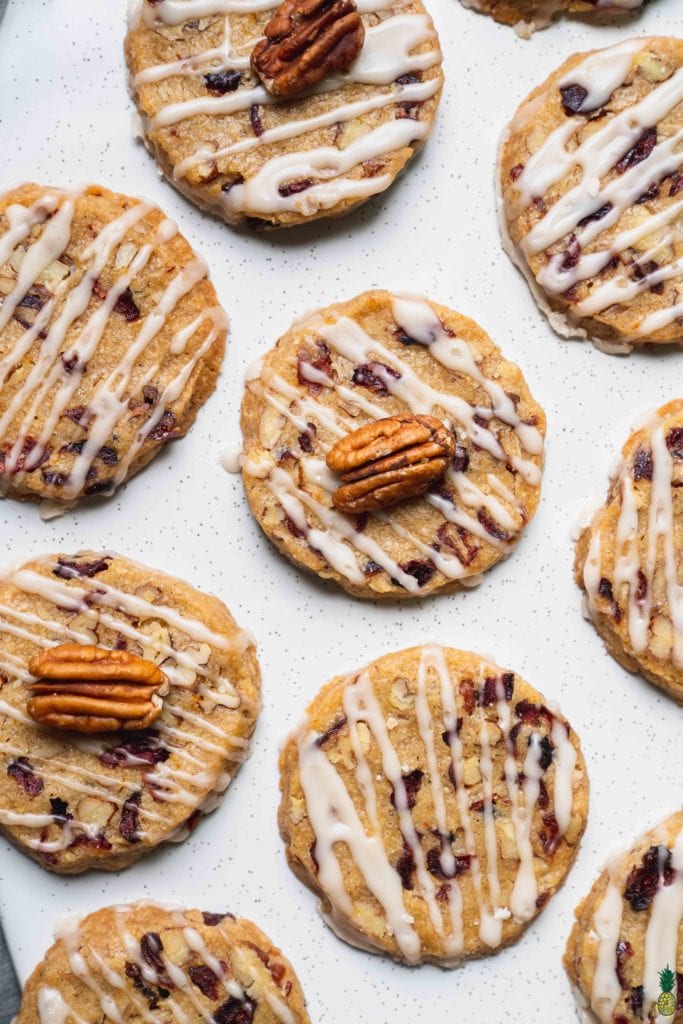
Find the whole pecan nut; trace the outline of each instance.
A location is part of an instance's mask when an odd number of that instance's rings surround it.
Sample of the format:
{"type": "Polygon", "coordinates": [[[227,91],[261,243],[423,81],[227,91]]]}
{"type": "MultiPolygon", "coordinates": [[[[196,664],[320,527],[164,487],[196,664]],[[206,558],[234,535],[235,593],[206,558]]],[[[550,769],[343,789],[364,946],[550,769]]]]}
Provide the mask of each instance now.
{"type": "Polygon", "coordinates": [[[266,26],[264,32],[265,37],[256,44],[251,54],[251,65],[254,72],[273,95],[289,98],[310,88],[328,74],[347,71],[361,50],[364,39],[364,28],[353,0],[284,0],[266,26]]]}
{"type": "Polygon", "coordinates": [[[333,495],[333,504],[342,511],[353,514],[381,509],[419,495],[443,475],[455,453],[455,437],[439,419],[425,415],[401,414],[368,423],[339,441],[328,454],[326,461],[329,468],[341,476],[341,485],[333,495]]]}
{"type": "Polygon", "coordinates": [[[38,723],[55,728],[84,733],[91,733],[118,730],[138,730],[148,728],[161,714],[163,697],[168,693],[169,683],[165,673],[155,664],[127,651],[105,649],[89,645],[65,644],[42,651],[29,659],[28,669],[38,679],[29,685],[32,695],[27,707],[29,715],[38,723]]]}

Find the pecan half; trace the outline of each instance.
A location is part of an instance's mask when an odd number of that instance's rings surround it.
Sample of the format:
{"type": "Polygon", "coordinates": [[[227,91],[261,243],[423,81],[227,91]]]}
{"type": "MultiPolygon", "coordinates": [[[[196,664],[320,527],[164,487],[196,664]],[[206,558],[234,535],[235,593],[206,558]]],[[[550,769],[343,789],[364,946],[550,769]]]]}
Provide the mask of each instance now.
{"type": "Polygon", "coordinates": [[[124,650],[108,650],[88,645],[64,644],[40,652],[29,659],[28,669],[38,680],[29,685],[32,695],[27,707],[29,715],[37,722],[55,728],[84,733],[92,733],[123,729],[136,730],[148,728],[161,714],[163,697],[169,692],[167,675],[155,664],[124,650]]]}
{"type": "Polygon", "coordinates": [[[251,54],[251,67],[267,89],[276,96],[290,97],[310,88],[328,74],[347,71],[361,50],[364,39],[364,28],[356,7],[355,0],[283,0],[264,30],[265,37],[256,44],[251,54]]]}
{"type": "Polygon", "coordinates": [[[455,453],[455,438],[440,420],[425,415],[401,414],[366,424],[340,440],[327,455],[327,466],[341,475],[341,485],[333,495],[333,504],[346,514],[373,511],[394,505],[406,499],[418,496],[443,475],[455,453]]]}

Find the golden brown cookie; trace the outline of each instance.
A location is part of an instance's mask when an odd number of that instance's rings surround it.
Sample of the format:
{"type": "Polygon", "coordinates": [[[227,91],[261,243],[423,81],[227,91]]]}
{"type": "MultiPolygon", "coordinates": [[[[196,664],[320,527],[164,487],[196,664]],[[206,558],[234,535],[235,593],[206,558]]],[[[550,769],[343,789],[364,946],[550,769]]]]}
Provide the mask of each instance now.
{"type": "Polygon", "coordinates": [[[109,493],[150,461],[165,442],[185,434],[216,383],[227,335],[227,318],[207,277],[207,268],[168,218],[155,205],[95,187],[66,191],[30,184],[0,196],[0,493],[23,498],[47,498],[67,505],[86,495],[109,493]]]}
{"type": "MultiPolygon", "coordinates": [[[[214,809],[248,752],[248,741],[258,716],[260,677],[253,642],[237,625],[221,601],[160,572],[107,553],[80,552],[75,555],[51,555],[8,570],[0,577],[0,829],[22,850],[46,868],[59,873],[78,873],[93,867],[118,871],[166,841],[184,839],[204,815],[214,809]],[[161,713],[149,728],[121,727],[105,732],[82,729],[83,719],[94,712],[112,714],[112,681],[88,671],[82,657],[78,682],[62,682],[53,693],[73,718],[46,724],[31,705],[36,679],[27,666],[33,655],[42,654],[38,670],[45,691],[50,653],[63,644],[71,645],[70,661],[96,646],[112,655],[125,653],[160,669],[168,684],[160,689],[161,713]]],[[[121,676],[114,678],[117,693],[125,689],[121,676]]]]}
{"type": "Polygon", "coordinates": [[[547,27],[556,16],[563,12],[584,14],[595,13],[616,13],[636,10],[645,4],[648,0],[461,0],[464,6],[493,17],[496,21],[515,27],[520,35],[525,36],[537,29],[547,27]]]}
{"type": "Polygon", "coordinates": [[[528,281],[537,300],[557,332],[565,336],[588,337],[609,351],[624,351],[647,344],[682,344],[683,335],[683,239],[677,226],[683,207],[683,151],[679,145],[683,124],[683,39],[646,37],[627,40],[609,48],[572,56],[526,99],[503,135],[500,163],[501,223],[505,247],[528,281]]]}
{"type": "Polygon", "coordinates": [[[660,408],[627,440],[609,490],[607,500],[581,534],[576,547],[575,575],[578,584],[585,591],[587,612],[610,652],[627,670],[640,673],[682,703],[683,697],[683,400],[676,400],[660,408]]]}
{"type": "Polygon", "coordinates": [[[602,1024],[640,1024],[643,1020],[674,1024],[679,1020],[683,995],[683,812],[677,812],[640,838],[630,850],[610,861],[576,911],[576,920],[565,953],[565,966],[586,1020],[602,1024]]]}
{"type": "MultiPolygon", "coordinates": [[[[433,302],[373,291],[318,312],[295,324],[250,374],[241,412],[244,447],[242,470],[251,510],[272,542],[295,563],[361,597],[414,597],[454,590],[478,581],[479,575],[510,552],[537,508],[540,492],[545,416],[533,399],[518,367],[506,361],[492,340],[473,321],[433,302]],[[445,475],[433,481],[427,493],[371,513],[350,516],[332,505],[343,479],[325,464],[330,451],[341,439],[380,419],[406,415],[438,418],[455,436],[455,450],[445,475]]],[[[393,455],[403,445],[404,437],[395,442],[393,455]]],[[[365,471],[378,473],[372,464],[365,471]]]]}
{"type": "Polygon", "coordinates": [[[471,653],[431,645],[384,656],[360,671],[333,679],[310,704],[304,724],[288,739],[281,756],[280,826],[292,870],[321,897],[321,910],[328,924],[347,942],[414,964],[430,960],[447,967],[474,956],[486,955],[516,940],[561,885],[575,857],[587,816],[588,783],[578,739],[562,715],[519,676],[471,653]]]}
{"type": "Polygon", "coordinates": [[[251,67],[250,56],[276,11],[276,0],[211,0],[139,0],[131,20],[125,48],[133,96],[141,116],[141,135],[169,181],[193,202],[235,224],[245,220],[265,227],[286,226],[326,216],[339,216],[389,187],[431,131],[442,88],[441,55],[434,27],[420,0],[359,0],[344,7],[359,10],[364,28],[363,47],[348,71],[333,72],[334,54],[313,31],[309,42],[317,51],[291,46],[285,36],[275,62],[293,81],[312,70],[325,72],[308,90],[284,97],[272,94],[251,67]]]}
{"type": "Polygon", "coordinates": [[[100,909],[81,920],[69,920],[58,927],[55,942],[27,982],[16,1024],[51,1024],[58,1021],[116,1021],[120,1024],[137,1024],[141,1021],[214,1022],[218,1024],[310,1024],[302,989],[290,962],[252,922],[229,914],[176,909],[147,902],[100,909]]]}

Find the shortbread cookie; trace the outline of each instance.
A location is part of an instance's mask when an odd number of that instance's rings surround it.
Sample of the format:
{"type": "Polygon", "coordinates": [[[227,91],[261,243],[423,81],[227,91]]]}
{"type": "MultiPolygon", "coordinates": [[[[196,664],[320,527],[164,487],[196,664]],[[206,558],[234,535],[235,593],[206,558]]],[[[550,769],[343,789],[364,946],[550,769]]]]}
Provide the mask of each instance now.
{"type": "Polygon", "coordinates": [[[55,941],[26,984],[16,1024],[111,1021],[121,1024],[137,1024],[141,1021],[230,1024],[310,1024],[299,980],[289,962],[255,924],[230,914],[168,908],[147,902],[101,909],[79,921],[71,919],[58,926],[55,941]]]}
{"type": "Polygon", "coordinates": [[[503,139],[499,171],[502,194],[501,223],[507,251],[528,279],[534,295],[555,329],[562,335],[588,337],[608,350],[623,351],[646,344],[680,344],[683,340],[683,237],[677,227],[683,208],[683,150],[679,144],[683,126],[683,39],[645,37],[626,41],[609,48],[571,57],[521,104],[503,139]]]}
{"type": "Polygon", "coordinates": [[[665,405],[632,434],[623,449],[605,502],[577,542],[575,569],[576,581],[586,593],[586,610],[610,653],[627,669],[640,674],[683,702],[683,458],[683,399],[665,405]]]}
{"type": "Polygon", "coordinates": [[[225,345],[227,319],[207,278],[207,266],[178,232],[177,226],[150,202],[129,198],[95,186],[69,192],[30,184],[0,196],[0,493],[71,503],[85,495],[109,493],[145,465],[166,441],[184,435],[215,385],[225,345]]]}
{"type": "Polygon", "coordinates": [[[363,670],[333,679],[309,705],[306,720],[286,743],[281,756],[280,826],[292,870],[321,897],[321,910],[334,931],[352,944],[384,952],[411,965],[430,960],[445,966],[494,951],[516,940],[562,883],[574,859],[586,823],[588,784],[578,739],[560,713],[515,673],[499,668],[477,655],[431,645],[384,656],[363,670]]]}
{"type": "Polygon", "coordinates": [[[643,1021],[672,1022],[679,1020],[683,994],[683,812],[677,812],[639,839],[630,851],[612,859],[576,911],[576,920],[566,950],[564,963],[585,1019],[600,1024],[639,1024],[643,1021]]]}
{"type": "MultiPolygon", "coordinates": [[[[250,55],[277,9],[277,0],[210,0],[139,0],[132,17],[125,48],[134,99],[140,113],[143,139],[171,183],[195,203],[234,223],[246,220],[261,226],[285,226],[326,216],[339,216],[389,187],[431,131],[442,87],[441,55],[434,27],[420,0],[357,0],[365,31],[362,49],[347,73],[326,74],[306,92],[286,99],[270,93],[251,68],[250,55]]],[[[289,57],[294,74],[312,62],[307,49],[289,57]]]]}
{"type": "Polygon", "coordinates": [[[644,5],[648,0],[461,0],[464,6],[493,17],[496,21],[516,27],[521,36],[538,29],[547,27],[556,16],[563,12],[582,13],[614,13],[632,11],[644,5]]]}
{"type": "Polygon", "coordinates": [[[95,867],[115,871],[128,865],[166,840],[180,841],[215,807],[245,757],[259,707],[259,671],[254,646],[221,602],[172,577],[108,553],[84,552],[39,558],[0,576],[0,828],[15,844],[49,870],[73,874],[95,867]],[[83,663],[94,646],[109,652],[112,662],[121,652],[157,666],[167,681],[160,715],[149,728],[93,733],[89,727],[96,712],[116,713],[115,699],[125,687],[122,674],[93,673],[83,663]],[[37,680],[28,669],[29,660],[42,679],[36,689],[53,692],[54,711],[70,718],[52,721],[59,728],[49,728],[32,705],[37,680]],[[65,643],[78,673],[78,683],[62,679],[47,667],[65,643]],[[40,653],[39,667],[30,659],[40,653]]]}
{"type": "Polygon", "coordinates": [[[518,367],[506,361],[488,336],[471,320],[434,303],[377,290],[313,314],[286,333],[250,376],[241,412],[244,439],[243,474],[251,510],[270,539],[290,560],[362,597],[416,597],[478,583],[480,574],[511,552],[539,501],[545,424],[544,413],[534,401],[518,367]],[[407,415],[439,419],[455,437],[454,453],[446,472],[426,493],[375,512],[346,515],[333,505],[342,479],[325,465],[331,449],[342,439],[377,420],[407,415]]]}

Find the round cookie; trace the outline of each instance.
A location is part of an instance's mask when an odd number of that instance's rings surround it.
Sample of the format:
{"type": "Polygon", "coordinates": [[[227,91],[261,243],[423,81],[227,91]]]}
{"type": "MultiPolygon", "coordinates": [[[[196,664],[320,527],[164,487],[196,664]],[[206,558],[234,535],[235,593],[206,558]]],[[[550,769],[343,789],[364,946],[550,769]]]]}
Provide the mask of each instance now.
{"type": "Polygon", "coordinates": [[[589,616],[609,651],[627,670],[639,673],[683,703],[683,529],[683,399],[663,406],[633,433],[625,445],[604,505],[597,511],[590,525],[582,531],[576,547],[575,578],[586,595],[585,605],[589,616]]]}
{"type": "Polygon", "coordinates": [[[246,755],[259,708],[260,675],[254,646],[221,602],[172,577],[108,553],[81,552],[75,555],[47,556],[10,569],[0,576],[0,828],[11,841],[50,871],[75,874],[91,868],[119,870],[166,841],[184,839],[204,815],[214,809],[246,755]],[[40,726],[27,712],[34,677],[27,668],[31,656],[66,643],[129,652],[159,666],[170,684],[159,719],[149,729],[88,735],[40,726]]]}
{"type": "Polygon", "coordinates": [[[534,400],[518,367],[505,361],[497,347],[476,323],[436,303],[374,291],[316,313],[296,323],[250,373],[242,408],[243,449],[242,468],[248,500],[255,517],[273,543],[295,563],[361,597],[416,597],[478,583],[479,575],[509,553],[538,507],[546,417],[534,400]],[[325,468],[325,457],[335,443],[368,422],[405,413],[428,414],[446,422],[456,435],[455,455],[444,477],[425,494],[377,513],[349,516],[331,506],[338,478],[325,468]]]}
{"type": "Polygon", "coordinates": [[[94,186],[69,192],[28,183],[0,197],[0,493],[70,504],[84,496],[111,492],[146,464],[166,441],[184,435],[216,383],[227,335],[227,319],[207,278],[207,266],[157,206],[94,186]]]}
{"type": "Polygon", "coordinates": [[[520,35],[524,36],[549,25],[555,16],[563,12],[579,13],[583,14],[608,12],[613,13],[632,11],[644,5],[648,0],[461,0],[464,6],[493,17],[497,22],[514,26],[520,35]]]}
{"type": "Polygon", "coordinates": [[[227,914],[168,908],[145,902],[101,909],[80,920],[70,920],[56,930],[56,940],[26,984],[16,1024],[41,1022],[110,1020],[123,1024],[137,1024],[141,1021],[182,1021],[186,1024],[213,1021],[217,1024],[310,1024],[302,989],[290,962],[252,922],[227,914]]]}
{"type": "Polygon", "coordinates": [[[327,75],[303,95],[283,99],[271,94],[250,68],[250,55],[278,6],[275,0],[210,0],[139,0],[131,19],[125,48],[133,95],[140,114],[142,139],[171,183],[196,204],[235,224],[247,220],[254,226],[286,226],[326,216],[339,216],[389,187],[431,131],[442,88],[441,54],[434,27],[420,0],[356,0],[366,34],[361,52],[346,74],[327,75]]]}
{"type": "Polygon", "coordinates": [[[431,645],[384,656],[361,671],[333,679],[310,704],[305,722],[288,740],[281,755],[280,826],[292,870],[321,897],[321,910],[328,924],[346,941],[411,964],[429,961],[450,967],[465,959],[491,953],[517,939],[562,883],[575,857],[587,818],[588,784],[578,739],[562,715],[517,675],[471,653],[431,645]]]}
{"type": "Polygon", "coordinates": [[[630,850],[612,859],[576,911],[576,920],[565,952],[564,963],[585,1020],[597,1024],[640,1024],[643,1020],[663,1022],[679,1020],[683,984],[683,812],[679,811],[640,838],[630,850]]]}
{"type": "Polygon", "coordinates": [[[676,226],[683,207],[683,154],[678,143],[683,126],[683,39],[645,37],[630,39],[609,48],[572,56],[522,103],[503,138],[500,157],[501,223],[505,248],[526,277],[537,300],[558,334],[589,338],[608,351],[626,352],[646,344],[682,344],[683,332],[683,239],[676,226]]]}

